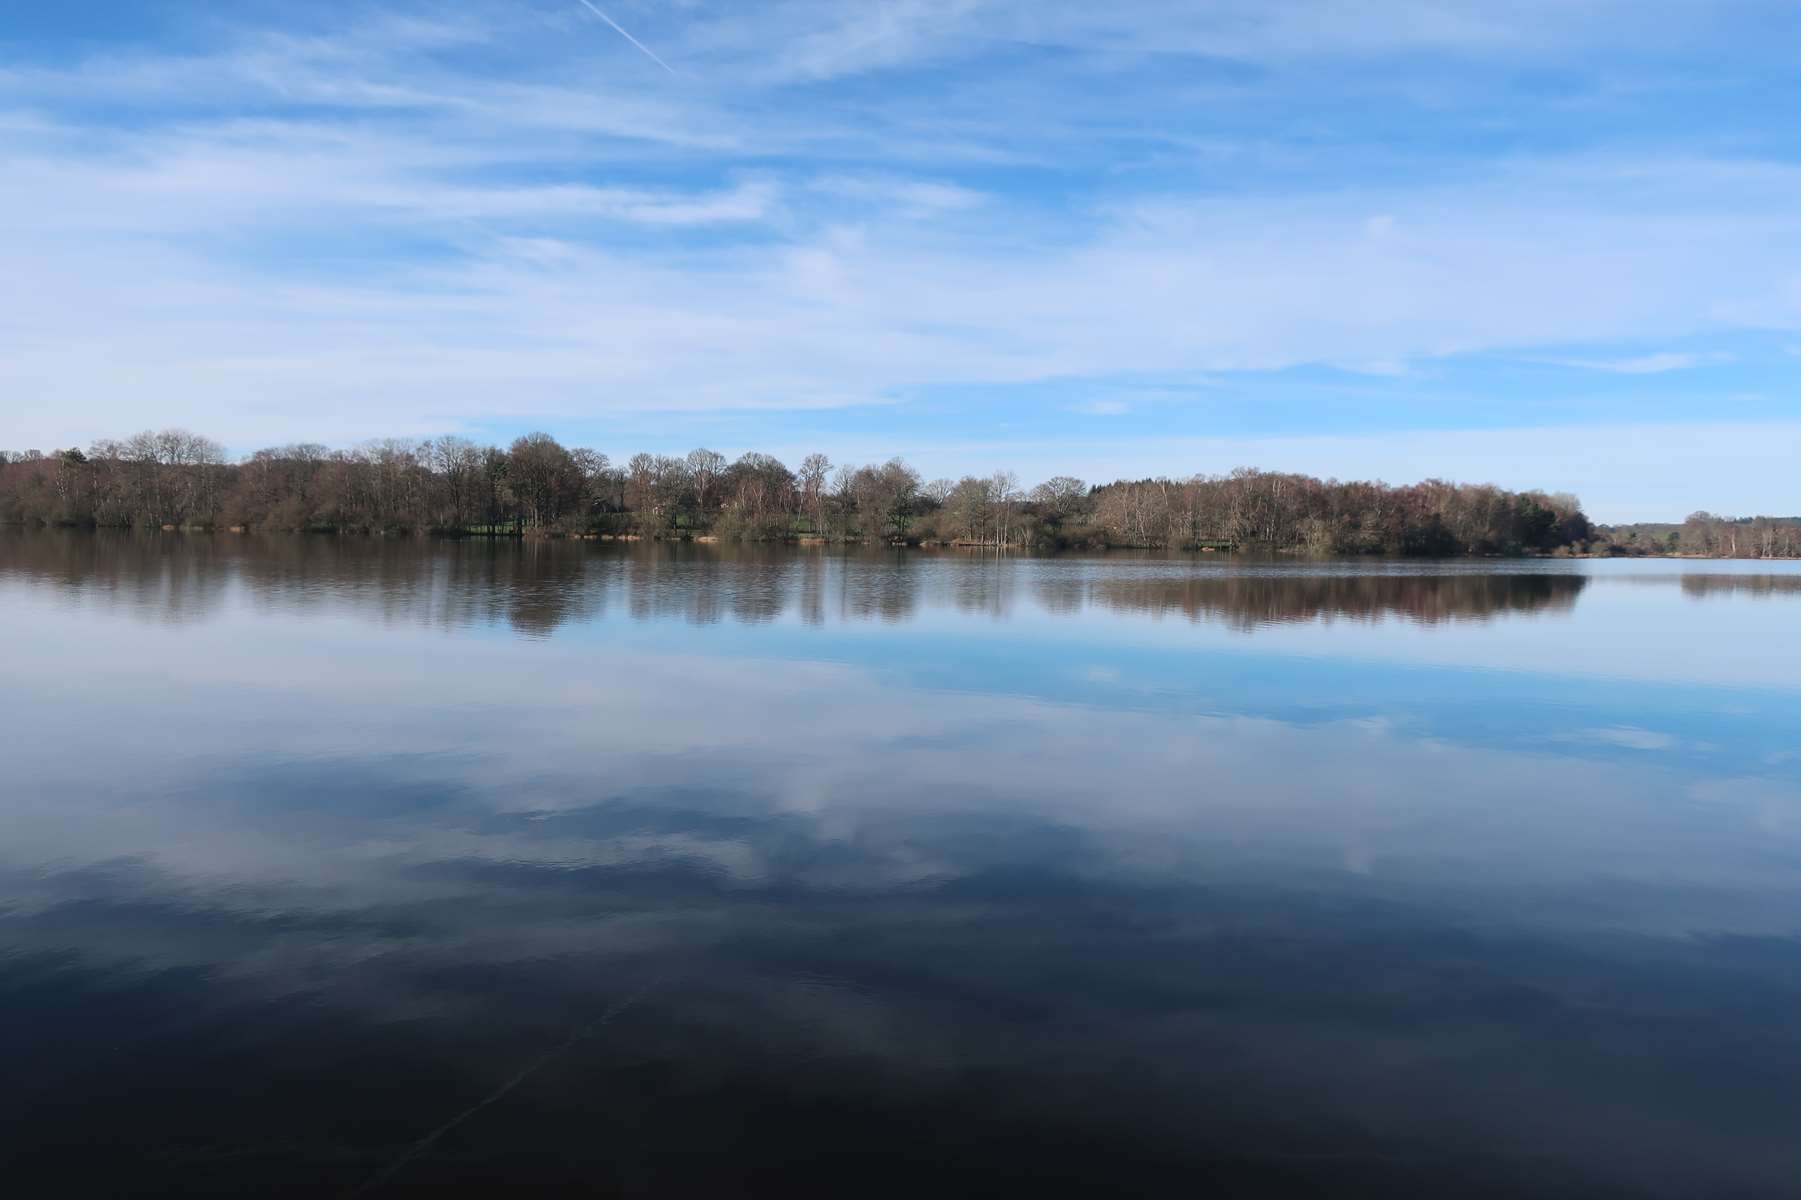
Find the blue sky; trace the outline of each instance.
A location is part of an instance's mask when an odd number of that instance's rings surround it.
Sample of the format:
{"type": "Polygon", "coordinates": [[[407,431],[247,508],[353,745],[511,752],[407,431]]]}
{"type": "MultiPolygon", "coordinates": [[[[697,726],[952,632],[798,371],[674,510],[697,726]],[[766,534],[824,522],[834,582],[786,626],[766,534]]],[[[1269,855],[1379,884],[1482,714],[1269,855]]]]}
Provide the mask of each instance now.
{"type": "Polygon", "coordinates": [[[595,0],[646,52],[579,0],[98,2],[7,6],[0,52],[0,446],[48,448],[173,423],[213,434],[238,453],[276,442],[458,433],[499,440],[536,427],[608,452],[760,449],[857,463],[903,452],[929,476],[1010,467],[1024,477],[1211,473],[1249,464],[1403,482],[1438,475],[1577,491],[1601,519],[1679,518],[1690,510],[1801,512],[1801,122],[1801,6],[1752,0],[1534,0],[840,1],[595,0]]]}

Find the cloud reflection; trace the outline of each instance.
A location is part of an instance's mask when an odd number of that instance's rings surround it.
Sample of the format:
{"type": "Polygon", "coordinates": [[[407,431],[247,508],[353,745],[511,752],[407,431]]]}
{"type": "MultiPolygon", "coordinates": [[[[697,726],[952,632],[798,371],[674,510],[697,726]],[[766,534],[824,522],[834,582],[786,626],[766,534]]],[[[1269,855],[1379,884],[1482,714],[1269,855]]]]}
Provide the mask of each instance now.
{"type": "Polygon", "coordinates": [[[1583,577],[1399,568],[1223,571],[1154,559],[1024,561],[567,545],[430,547],[293,539],[276,548],[217,538],[119,561],[49,538],[0,566],[15,647],[0,875],[0,1057],[10,1065],[0,1160],[29,1192],[345,1195],[535,1062],[531,1077],[399,1171],[379,1194],[821,1195],[1009,1191],[1163,1194],[1201,1184],[1240,1193],[1779,1195],[1801,1166],[1788,1081],[1801,1066],[1801,777],[1762,740],[1797,716],[1794,690],[1732,693],[1737,710],[1710,727],[1719,762],[1684,758],[1693,713],[1644,719],[1634,704],[1715,702],[1689,686],[1582,693],[1569,679],[1510,694],[1481,671],[1398,676],[1380,662],[1171,655],[1109,640],[1117,624],[1154,613],[1259,630],[1348,619],[1412,638],[1492,637],[1533,612],[1573,622],[1583,577]],[[1586,736],[1561,744],[1507,727],[1549,720],[1586,736]],[[1027,671],[1039,661],[1080,690],[1063,694],[1027,671]],[[636,996],[599,1034],[570,1037],[636,996]],[[1056,636],[1007,643],[1036,620],[1056,636]],[[541,636],[578,620],[596,637],[541,636]],[[1299,715],[1259,710],[1271,694],[1299,715]]]}

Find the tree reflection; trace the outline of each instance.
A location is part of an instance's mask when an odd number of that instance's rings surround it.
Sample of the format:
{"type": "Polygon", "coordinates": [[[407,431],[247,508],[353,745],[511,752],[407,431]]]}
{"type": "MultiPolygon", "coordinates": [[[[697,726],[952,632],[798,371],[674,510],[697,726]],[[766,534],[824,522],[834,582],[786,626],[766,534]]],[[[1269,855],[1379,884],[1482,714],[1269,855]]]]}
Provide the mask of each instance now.
{"type": "MultiPolygon", "coordinates": [[[[15,531],[0,535],[0,578],[47,586],[90,604],[151,621],[177,623],[207,618],[233,603],[261,613],[335,610],[388,624],[448,629],[495,623],[532,637],[615,613],[636,621],[759,624],[789,619],[808,625],[913,619],[925,608],[1003,619],[1026,610],[1073,618],[1088,612],[1172,614],[1247,631],[1278,623],[1396,618],[1424,624],[1570,611],[1589,578],[1573,572],[1398,569],[1391,564],[1274,567],[1169,557],[1038,558],[770,546],[515,540],[434,542],[303,536],[147,535],[15,531]]],[[[1681,586],[1695,596],[1726,589],[1764,594],[1797,591],[1798,577],[1684,576],[1681,586]]]]}
{"type": "Polygon", "coordinates": [[[1698,599],[1714,596],[1745,595],[1754,597],[1801,596],[1801,575],[1749,574],[1685,574],[1681,578],[1681,588],[1685,595],[1698,599]]]}
{"type": "Polygon", "coordinates": [[[1272,624],[1340,619],[1371,620],[1395,617],[1422,624],[1491,619],[1497,616],[1570,611],[1589,579],[1579,574],[1317,575],[1281,574],[1204,574],[1174,578],[1097,580],[1088,591],[1092,602],[1114,610],[1183,615],[1191,620],[1220,622],[1245,631],[1272,624]]]}

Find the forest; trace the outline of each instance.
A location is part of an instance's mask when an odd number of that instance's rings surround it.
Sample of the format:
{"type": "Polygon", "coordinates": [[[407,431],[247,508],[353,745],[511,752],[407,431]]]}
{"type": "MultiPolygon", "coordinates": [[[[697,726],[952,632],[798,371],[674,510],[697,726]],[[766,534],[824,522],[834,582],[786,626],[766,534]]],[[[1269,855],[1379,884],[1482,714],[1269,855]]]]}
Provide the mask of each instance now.
{"type": "Polygon", "coordinates": [[[1645,523],[1604,527],[1601,531],[1614,553],[1632,555],[1675,555],[1720,558],[1744,558],[1765,559],[1801,557],[1801,517],[1767,517],[1734,518],[1698,510],[1680,524],[1645,523]]]}
{"type": "MultiPolygon", "coordinates": [[[[796,468],[754,451],[733,460],[705,448],[680,456],[640,453],[622,461],[533,432],[502,449],[455,437],[379,441],[342,451],[307,443],[260,450],[235,461],[213,440],[178,429],[56,451],[0,452],[0,522],[38,525],[439,535],[622,536],[770,541],[805,539],[1008,547],[1267,548],[1313,552],[1429,555],[1669,552],[1669,539],[1620,537],[1592,525],[1573,496],[1431,480],[1402,487],[1257,470],[1091,484],[1062,475],[1026,489],[1011,472],[927,481],[900,458],[873,465],[836,465],[820,454],[808,455],[796,468]]],[[[1677,539],[1685,553],[1795,554],[1797,523],[1738,523],[1697,513],[1677,539]]]]}

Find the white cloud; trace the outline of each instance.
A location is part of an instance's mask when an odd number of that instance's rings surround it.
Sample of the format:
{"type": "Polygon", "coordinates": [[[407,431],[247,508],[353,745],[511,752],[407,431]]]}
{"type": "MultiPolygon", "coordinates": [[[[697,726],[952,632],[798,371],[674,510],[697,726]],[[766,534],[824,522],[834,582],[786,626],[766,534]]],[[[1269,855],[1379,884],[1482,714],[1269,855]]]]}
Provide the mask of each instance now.
{"type": "MultiPolygon", "coordinates": [[[[973,34],[968,22],[992,7],[979,0],[894,0],[880,5],[783,5],[781,13],[761,12],[750,19],[760,24],[781,22],[783,33],[761,74],[771,81],[799,79],[817,81],[956,54],[958,39],[973,34]]],[[[755,38],[758,45],[768,45],[762,36],[755,38]]]]}
{"type": "Polygon", "coordinates": [[[1666,751],[1678,748],[1680,740],[1670,734],[1629,726],[1617,726],[1577,730],[1555,736],[1556,740],[1601,745],[1643,751],[1666,751]]]}
{"type": "Polygon", "coordinates": [[[1790,15],[1768,0],[1676,0],[1650,7],[1627,0],[1519,0],[1502,6],[1483,0],[1212,0],[1204,5],[1178,0],[1140,0],[1131,4],[1096,4],[1073,0],[895,0],[879,5],[847,5],[824,0],[784,0],[744,9],[734,6],[697,8],[687,33],[692,49],[771,81],[817,81],[974,57],[998,44],[1052,47],[1062,51],[1114,56],[1177,55],[1256,61],[1380,58],[1431,53],[1481,60],[1580,53],[1595,47],[1649,51],[1681,49],[1716,41],[1735,21],[1780,26],[1790,15]]]}
{"type": "Polygon", "coordinates": [[[980,191],[944,181],[875,175],[831,175],[815,180],[814,189],[831,196],[886,205],[911,215],[928,216],[977,208],[991,199],[980,191]]]}
{"type": "Polygon", "coordinates": [[[1614,359],[1550,359],[1545,361],[1557,365],[1617,374],[1636,375],[1658,374],[1691,369],[1723,360],[1718,356],[1685,353],[1664,352],[1633,357],[1614,359]]]}
{"type": "Polygon", "coordinates": [[[1661,353],[1597,364],[1599,369],[1626,374],[1653,374],[1690,369],[1710,361],[1706,356],[1675,353],[1661,353]]]}
{"type": "MultiPolygon", "coordinates": [[[[915,237],[908,221],[784,228],[779,236],[695,245],[612,241],[580,223],[591,219],[682,226],[774,219],[779,191],[762,181],[699,194],[615,186],[523,186],[443,181],[430,151],[410,162],[379,140],[310,156],[193,149],[144,160],[12,156],[0,187],[0,241],[12,284],[0,297],[0,392],[33,398],[12,436],[47,444],[141,424],[145,412],[215,430],[233,441],[304,432],[316,439],[427,431],[509,413],[554,418],[625,409],[775,408],[876,402],[902,388],[1151,372],[1263,370],[1317,362],[1364,370],[1464,352],[1688,334],[1717,327],[1723,309],[1764,327],[1801,327],[1801,309],[1781,288],[1800,265],[1794,212],[1750,208],[1769,183],[1761,172],[1739,180],[1746,216],[1727,194],[1713,211],[1691,207],[1674,178],[1666,204],[1633,207],[1596,177],[1587,196],[1571,196],[1566,168],[1528,171],[1545,201],[1492,200],[1492,183],[1380,198],[1405,232],[1373,242],[1361,234],[1370,196],[1284,202],[1228,197],[1138,204],[1066,246],[1015,245],[978,228],[953,239],[915,237]],[[371,258],[346,273],[252,252],[263,236],[324,237],[354,227],[432,232],[444,245],[428,258],[371,258]]],[[[1709,190],[1732,189],[1736,176],[1723,168],[1706,179],[1709,190]]]]}

